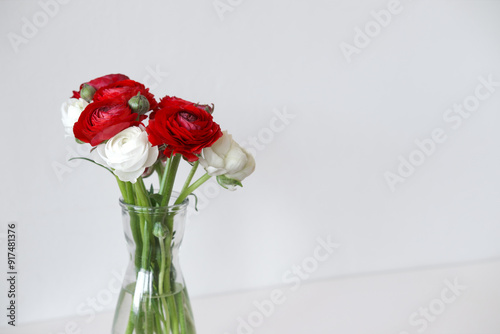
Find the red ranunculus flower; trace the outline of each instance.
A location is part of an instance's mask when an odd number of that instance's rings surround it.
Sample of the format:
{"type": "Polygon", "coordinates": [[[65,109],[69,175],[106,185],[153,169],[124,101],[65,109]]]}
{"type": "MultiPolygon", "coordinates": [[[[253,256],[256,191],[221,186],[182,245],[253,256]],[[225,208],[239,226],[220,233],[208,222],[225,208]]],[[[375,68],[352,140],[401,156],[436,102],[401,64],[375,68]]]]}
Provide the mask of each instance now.
{"type": "Polygon", "coordinates": [[[138,113],[133,113],[128,105],[120,99],[114,99],[90,103],[83,111],[74,126],[73,131],[76,138],[84,142],[89,143],[94,147],[106,140],[111,138],[123,130],[131,126],[136,126],[140,125],[142,120],[146,118],[146,116],[139,117],[138,113]]]}
{"type": "Polygon", "coordinates": [[[154,97],[144,85],[138,82],[131,80],[123,80],[111,84],[98,89],[93,98],[93,101],[96,102],[107,99],[121,99],[126,102],[131,98],[139,93],[145,97],[146,97],[150,105],[150,110],[154,110],[157,106],[157,103],[154,97]]]}
{"type": "Polygon", "coordinates": [[[208,147],[217,141],[222,135],[219,125],[214,122],[211,114],[212,108],[204,105],[199,105],[174,97],[165,96],[159,103],[158,108],[150,118],[149,124],[146,130],[149,135],[149,140],[153,146],[167,144],[164,154],[168,157],[178,153],[183,155],[190,162],[198,160],[198,156],[203,148],[208,147]]]}
{"type": "MultiPolygon", "coordinates": [[[[125,75],[121,74],[110,74],[92,80],[88,82],[86,82],[87,84],[93,87],[97,90],[105,86],[115,83],[115,82],[129,79],[129,77],[125,75]]],[[[80,91],[84,83],[82,83],[78,91],[73,91],[73,95],[72,98],[80,98],[80,91]]]]}

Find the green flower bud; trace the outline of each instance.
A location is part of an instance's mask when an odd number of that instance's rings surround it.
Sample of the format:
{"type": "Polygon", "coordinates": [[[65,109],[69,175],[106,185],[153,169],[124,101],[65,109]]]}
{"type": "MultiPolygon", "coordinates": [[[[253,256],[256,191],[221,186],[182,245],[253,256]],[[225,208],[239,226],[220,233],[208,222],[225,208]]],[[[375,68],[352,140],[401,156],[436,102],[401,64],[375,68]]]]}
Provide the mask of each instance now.
{"type": "Polygon", "coordinates": [[[134,112],[140,115],[142,115],[148,112],[150,108],[150,104],[146,97],[138,93],[138,94],[130,99],[129,98],[128,104],[132,110],[134,112]]]}
{"type": "Polygon", "coordinates": [[[166,237],[168,230],[166,226],[165,226],[160,222],[156,222],[153,228],[153,235],[156,237],[160,239],[164,239],[166,237]]]}
{"type": "Polygon", "coordinates": [[[90,103],[90,100],[91,102],[96,91],[96,89],[92,86],[88,84],[84,83],[80,91],[80,96],[86,101],[90,103]]]}

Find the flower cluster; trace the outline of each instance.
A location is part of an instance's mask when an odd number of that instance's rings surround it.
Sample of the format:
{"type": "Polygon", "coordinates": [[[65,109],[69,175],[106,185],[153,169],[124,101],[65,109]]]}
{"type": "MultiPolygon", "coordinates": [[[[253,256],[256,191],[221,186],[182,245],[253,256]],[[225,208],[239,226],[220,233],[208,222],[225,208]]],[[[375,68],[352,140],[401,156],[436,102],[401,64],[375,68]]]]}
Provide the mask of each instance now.
{"type": "Polygon", "coordinates": [[[183,192],[192,191],[211,176],[215,176],[223,187],[230,189],[241,185],[241,181],[253,172],[255,165],[254,158],[244,149],[234,141],[227,131],[221,131],[220,127],[213,119],[213,106],[194,103],[175,97],[165,96],[158,102],[145,86],[122,74],[110,74],[81,84],[79,91],[73,91],[73,96],[62,105],[62,120],[67,136],[73,135],[79,143],[89,143],[93,148],[94,161],[112,171],[120,182],[128,182],[135,184],[154,170],[158,171],[161,187],[160,192],[165,191],[167,195],[173,183],[179,162],[183,157],[192,167],[191,178],[200,163],[205,169],[207,174],[191,185],[191,179],[187,180],[183,192]]]}
{"type": "Polygon", "coordinates": [[[184,214],[180,208],[188,206],[185,198],[213,176],[222,187],[233,190],[255,170],[255,159],[236,142],[228,132],[221,129],[212,116],[214,109],[213,105],[194,103],[172,96],[166,96],[158,100],[144,85],[122,74],[110,74],[81,84],[79,90],[73,92],[72,98],[62,104],[62,120],[67,136],[73,136],[78,143],[91,146],[91,158],[78,157],[92,162],[110,171],[116,177],[122,196],[122,208],[130,234],[126,236],[129,242],[133,239],[130,275],[135,274],[135,283],[124,285],[119,303],[131,303],[124,307],[117,307],[117,315],[124,309],[123,316],[115,316],[115,319],[128,319],[125,327],[114,327],[113,332],[128,333],[168,333],[195,334],[195,330],[187,292],[174,258],[179,244],[180,219],[184,214]],[[179,165],[182,161],[191,168],[181,190],[175,194],[173,189],[179,165]],[[145,187],[144,179],[156,173],[158,177],[160,188],[145,187]],[[198,179],[194,178],[200,165],[206,170],[198,179]],[[125,293],[132,293],[133,297],[122,298],[125,293]]]}

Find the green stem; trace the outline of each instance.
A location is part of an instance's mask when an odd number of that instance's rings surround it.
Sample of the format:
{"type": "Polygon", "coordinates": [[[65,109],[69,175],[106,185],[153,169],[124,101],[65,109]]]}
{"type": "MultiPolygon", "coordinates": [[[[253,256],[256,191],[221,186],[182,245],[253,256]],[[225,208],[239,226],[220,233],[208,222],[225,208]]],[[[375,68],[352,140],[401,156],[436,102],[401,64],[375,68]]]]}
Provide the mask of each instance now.
{"type": "Polygon", "coordinates": [[[166,266],[165,271],[166,276],[163,283],[165,291],[167,295],[167,307],[170,319],[170,323],[171,329],[173,334],[179,334],[179,326],[175,300],[173,295],[176,291],[175,292],[176,287],[175,282],[171,282],[171,274],[170,276],[172,261],[172,254],[169,250],[173,237],[173,221],[174,219],[172,215],[167,215],[167,220],[166,224],[169,232],[167,236],[163,242],[164,244],[163,248],[165,249],[166,266]]]}
{"type": "Polygon", "coordinates": [[[163,176],[165,171],[165,167],[164,167],[162,162],[160,160],[156,162],[154,166],[154,170],[156,171],[158,175],[160,185],[162,182],[163,176]]]}
{"type": "MultiPolygon", "coordinates": [[[[141,231],[139,226],[137,223],[137,216],[135,212],[129,211],[130,219],[131,230],[133,235],[133,237],[136,243],[136,267],[138,271],[140,262],[140,256],[138,256],[142,247],[141,236],[141,231]]],[[[129,182],[125,182],[121,181],[117,176],[116,178],[123,197],[125,203],[132,205],[135,205],[135,198],[132,184],[129,182]]]]}
{"type": "Polygon", "coordinates": [[[132,310],[129,316],[129,321],[126,330],[125,334],[132,334],[134,330],[135,325],[134,324],[134,320],[133,322],[134,313],[132,310]]]}
{"type": "Polygon", "coordinates": [[[154,333],[161,333],[162,331],[161,321],[162,317],[162,313],[158,307],[158,305],[156,305],[155,310],[157,314],[156,313],[155,320],[155,329],[154,333]]]}
{"type": "Polygon", "coordinates": [[[130,204],[131,204],[128,197],[126,183],[122,181],[117,177],[115,176],[121,193],[125,203],[130,204]]]}
{"type": "Polygon", "coordinates": [[[192,180],[199,165],[199,160],[197,160],[193,165],[189,174],[185,182],[181,191],[181,193],[186,190],[189,186],[192,180]]]}
{"type": "Polygon", "coordinates": [[[162,194],[163,194],[165,190],[166,184],[168,177],[168,172],[169,174],[172,158],[167,158],[165,167],[164,167],[163,171],[162,176],[160,179],[160,188],[159,193],[162,194]]]}
{"type": "Polygon", "coordinates": [[[160,246],[161,250],[161,260],[159,278],[159,284],[158,282],[160,295],[163,299],[164,285],[164,278],[166,266],[166,258],[165,247],[163,239],[159,239],[160,246]]]}
{"type": "MultiPolygon", "coordinates": [[[[130,219],[130,223],[133,236],[136,243],[136,251],[135,262],[136,270],[139,271],[140,261],[140,251],[142,243],[140,229],[137,229],[138,226],[137,221],[137,217],[135,213],[129,210],[130,219]]],[[[133,193],[132,186],[130,182],[125,182],[121,181],[117,176],[116,178],[125,203],[132,205],[134,205],[135,201],[133,193]]],[[[134,319],[135,313],[131,310],[125,334],[132,334],[135,328],[134,319]]]]}
{"type": "Polygon", "coordinates": [[[154,332],[154,313],[155,315],[154,308],[154,300],[151,298],[147,298],[146,311],[146,333],[149,334],[153,334],[154,332]]]}
{"type": "MultiPolygon", "coordinates": [[[[141,262],[142,244],[142,235],[143,233],[141,229],[141,225],[142,217],[140,218],[138,217],[137,212],[133,209],[129,210],[131,231],[136,244],[135,255],[135,264],[137,273],[140,269],[141,262]]],[[[126,201],[132,205],[136,205],[137,203],[136,197],[134,191],[134,186],[130,181],[125,183],[127,194],[127,199],[126,201]]]]}
{"type": "Polygon", "coordinates": [[[136,271],[137,273],[140,269],[141,264],[142,242],[142,235],[140,225],[137,218],[138,218],[135,212],[129,212],[130,218],[131,231],[136,244],[135,257],[135,262],[136,271]]]}
{"type": "MultiPolygon", "coordinates": [[[[142,212],[139,214],[142,228],[142,243],[141,268],[147,271],[151,271],[151,245],[152,225],[151,218],[147,212],[142,212]]],[[[143,181],[140,176],[133,186],[136,194],[137,200],[139,206],[149,208],[152,206],[143,181]]],[[[153,314],[151,308],[151,300],[146,300],[147,304],[144,305],[146,309],[144,311],[145,323],[146,327],[145,329],[146,333],[152,333],[153,328],[153,314]]],[[[140,330],[140,320],[135,328],[140,330]]]]}
{"type": "Polygon", "coordinates": [[[151,207],[151,203],[145,186],[142,177],[139,177],[137,181],[134,185],[134,190],[135,190],[139,206],[147,207],[151,207]]]}
{"type": "Polygon", "coordinates": [[[206,173],[202,176],[190,186],[188,188],[181,192],[181,193],[174,204],[176,205],[182,203],[186,197],[204,183],[212,177],[207,173],[206,173]]]}
{"type": "Polygon", "coordinates": [[[159,287],[159,291],[163,307],[165,311],[166,328],[165,331],[166,333],[170,333],[170,311],[169,311],[167,302],[164,295],[164,279],[166,268],[166,260],[167,256],[166,254],[165,247],[163,239],[159,239],[160,246],[161,250],[161,261],[159,279],[158,285],[159,287]]]}
{"type": "Polygon", "coordinates": [[[171,294],[168,298],[168,302],[170,311],[172,327],[172,333],[175,334],[179,334],[179,324],[177,314],[176,306],[175,301],[175,299],[171,294]]]}
{"type": "MultiPolygon", "coordinates": [[[[149,271],[150,263],[150,247],[152,228],[152,224],[145,216],[148,214],[144,213],[140,214],[142,229],[142,239],[143,243],[141,259],[141,268],[149,271]]],[[[151,206],[149,202],[149,198],[145,192],[145,188],[143,183],[138,181],[143,179],[139,179],[134,185],[136,192],[138,200],[140,206],[146,207],[151,206]]]]}
{"type": "Polygon", "coordinates": [[[181,159],[181,155],[178,154],[173,157],[171,162],[166,180],[162,180],[165,185],[162,193],[161,188],[159,193],[163,196],[161,206],[167,206],[170,199],[174,184],[175,178],[179,164],[181,159]]]}
{"type": "Polygon", "coordinates": [[[186,334],[186,319],[184,311],[184,304],[182,291],[174,296],[177,304],[177,308],[179,315],[179,319],[181,327],[181,329],[180,333],[182,334],[186,334]]]}
{"type": "MultiPolygon", "coordinates": [[[[135,326],[136,324],[135,330],[137,334],[144,334],[145,332],[145,325],[146,325],[144,320],[145,316],[145,312],[141,309],[140,308],[136,316],[135,315],[136,322],[135,326]]],[[[142,308],[142,303],[141,306],[142,308]]]]}
{"type": "Polygon", "coordinates": [[[131,182],[126,182],[125,184],[126,186],[127,196],[129,200],[129,204],[135,205],[136,203],[135,195],[134,193],[133,186],[131,182]]]}
{"type": "MultiPolygon", "coordinates": [[[[140,217],[142,232],[142,241],[143,241],[141,261],[141,268],[148,270],[149,266],[150,252],[150,237],[152,229],[151,223],[146,218],[145,213],[140,213],[140,217]]],[[[145,187],[141,176],[134,185],[134,189],[136,194],[138,205],[142,207],[152,207],[145,187]]]]}

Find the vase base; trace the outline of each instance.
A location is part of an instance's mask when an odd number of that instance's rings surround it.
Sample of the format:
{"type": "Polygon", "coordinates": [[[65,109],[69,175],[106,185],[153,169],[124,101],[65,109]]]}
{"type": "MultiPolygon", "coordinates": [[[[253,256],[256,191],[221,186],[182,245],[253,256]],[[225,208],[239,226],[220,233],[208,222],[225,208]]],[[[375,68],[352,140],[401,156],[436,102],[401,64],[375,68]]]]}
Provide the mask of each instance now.
{"type": "Polygon", "coordinates": [[[186,288],[179,284],[176,284],[176,288],[173,293],[151,296],[140,296],[139,301],[134,303],[134,284],[131,284],[126,287],[121,289],[114,317],[112,332],[114,334],[169,334],[173,333],[184,334],[196,334],[193,315],[186,288]]]}

